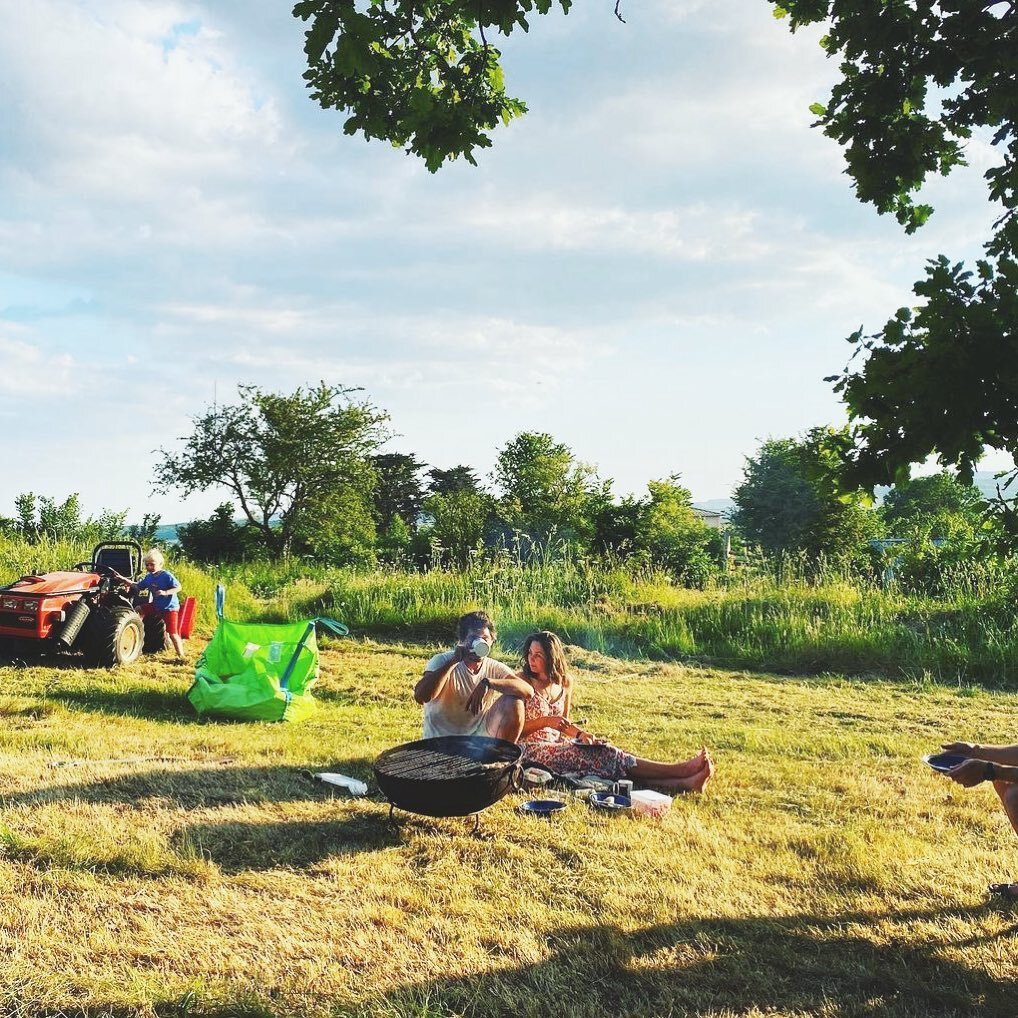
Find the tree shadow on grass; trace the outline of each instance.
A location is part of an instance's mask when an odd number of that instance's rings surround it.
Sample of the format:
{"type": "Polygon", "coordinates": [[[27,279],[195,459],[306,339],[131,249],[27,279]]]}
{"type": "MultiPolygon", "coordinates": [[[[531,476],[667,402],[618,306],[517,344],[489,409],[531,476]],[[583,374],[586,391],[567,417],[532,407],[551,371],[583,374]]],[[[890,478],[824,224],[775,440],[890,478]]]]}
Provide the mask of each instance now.
{"type": "Polygon", "coordinates": [[[302,821],[263,824],[251,823],[196,824],[181,829],[173,840],[178,851],[199,855],[216,864],[222,872],[229,874],[286,867],[304,869],[332,856],[353,854],[393,847],[401,842],[401,833],[387,821],[383,812],[376,808],[369,811],[365,810],[342,820],[302,821]]]}
{"type": "MultiPolygon", "coordinates": [[[[451,1015],[473,1018],[524,1016],[531,1018],[590,1018],[672,1015],[693,1018],[769,1013],[824,1016],[828,1018],[1011,1018],[1015,1013],[1015,980],[995,980],[985,971],[946,957],[951,951],[1018,934],[1017,923],[993,937],[956,938],[945,931],[977,918],[983,910],[941,908],[910,912],[848,913],[834,916],[800,915],[778,918],[690,919],[629,932],[602,923],[554,930],[547,937],[550,956],[534,964],[506,964],[512,948],[491,944],[491,968],[478,975],[441,977],[399,986],[389,992],[356,1000],[322,997],[314,1010],[338,1018],[441,1018],[451,1015]],[[934,939],[910,940],[907,935],[880,945],[846,931],[875,924],[929,923],[942,932],[934,939]]],[[[197,996],[153,1002],[150,1010],[161,1018],[273,1018],[294,1013],[284,988],[246,986],[231,1000],[205,1003],[197,996]]],[[[139,1015],[139,1011],[117,1004],[80,1011],[81,1018],[139,1015]]]]}
{"type": "MultiPolygon", "coordinates": [[[[752,1011],[847,1016],[953,1018],[1002,1017],[1015,1014],[1015,981],[996,981],[985,972],[949,959],[941,953],[966,945],[944,933],[936,941],[910,942],[901,938],[883,946],[846,931],[854,924],[968,919],[969,910],[943,909],[917,913],[696,920],[658,925],[632,934],[606,924],[556,931],[548,938],[553,955],[537,965],[509,966],[475,977],[449,977],[406,987],[356,1008],[337,1009],[336,1014],[461,1014],[465,1016],[500,1014],[568,1015],[583,1018],[608,1015],[712,1015],[752,1011]]],[[[1001,936],[1018,932],[1016,923],[1001,936]]]]}
{"type": "Polygon", "coordinates": [[[57,702],[78,713],[98,713],[141,718],[147,720],[170,720],[176,723],[191,724],[205,723],[195,712],[183,692],[159,689],[143,686],[136,686],[129,689],[116,690],[98,687],[86,689],[55,689],[47,692],[47,698],[57,702]]]}
{"type": "MultiPolygon", "coordinates": [[[[153,769],[80,783],[70,782],[54,787],[46,787],[5,797],[4,806],[47,804],[67,800],[96,804],[123,803],[140,806],[147,800],[156,800],[189,809],[230,805],[296,802],[319,802],[345,797],[347,793],[336,786],[315,781],[306,770],[291,766],[237,767],[226,765],[214,768],[153,769]]],[[[338,761],[329,765],[328,770],[350,775],[368,781],[371,776],[371,761],[365,758],[338,761]]],[[[96,760],[92,766],[104,766],[103,760],[96,760]]]]}

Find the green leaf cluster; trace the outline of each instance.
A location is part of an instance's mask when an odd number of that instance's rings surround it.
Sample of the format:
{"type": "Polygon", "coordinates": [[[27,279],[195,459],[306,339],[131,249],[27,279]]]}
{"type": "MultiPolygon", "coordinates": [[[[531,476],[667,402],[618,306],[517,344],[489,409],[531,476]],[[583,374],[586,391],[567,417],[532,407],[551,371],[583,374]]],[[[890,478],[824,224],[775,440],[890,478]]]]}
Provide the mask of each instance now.
{"type": "Polygon", "coordinates": [[[747,458],[743,480],[732,493],[736,508],[731,521],[747,542],[758,546],[771,555],[803,554],[811,561],[851,561],[858,558],[867,540],[880,532],[880,518],[872,509],[872,499],[862,490],[849,490],[844,477],[845,452],[849,437],[847,431],[820,427],[811,429],[803,438],[769,439],[762,444],[756,455],[747,458]]]}
{"type": "Polygon", "coordinates": [[[974,270],[943,255],[928,262],[925,277],[914,285],[917,307],[900,309],[879,332],[864,336],[862,328],[849,338],[856,351],[842,375],[832,377],[855,423],[850,481],[873,485],[906,475],[910,465],[934,455],[969,479],[975,462],[987,447],[1018,455],[1018,299],[1018,8],[1009,0],[838,0],[781,0],[780,13],[788,15],[790,28],[823,21],[829,30],[821,43],[830,57],[838,60],[841,77],[826,103],[811,106],[824,132],[844,148],[848,171],[859,199],[895,216],[910,234],[925,223],[934,210],[915,198],[930,174],[947,174],[965,163],[965,143],[976,135],[989,139],[999,158],[984,174],[988,199],[1001,212],[974,270]]]}
{"type": "Polygon", "coordinates": [[[0,533],[19,538],[33,544],[45,541],[65,541],[83,544],[95,544],[103,541],[119,539],[123,536],[127,512],[113,512],[104,508],[98,517],[83,517],[79,495],[75,492],[60,501],[52,497],[37,495],[31,491],[19,494],[15,500],[16,518],[0,518],[0,533]]]}
{"type": "MultiPolygon", "coordinates": [[[[304,36],[308,68],[304,75],[312,96],[323,108],[347,111],[344,133],[386,140],[422,158],[431,172],[459,156],[475,164],[474,150],[491,146],[490,131],[527,111],[522,101],[507,95],[499,51],[487,39],[488,32],[510,35],[516,29],[528,30],[528,13],[548,13],[552,0],[375,0],[359,4],[352,0],[301,0],[293,8],[294,16],[310,24],[304,36]]],[[[568,12],[571,0],[558,0],[562,10],[568,12]]]]}

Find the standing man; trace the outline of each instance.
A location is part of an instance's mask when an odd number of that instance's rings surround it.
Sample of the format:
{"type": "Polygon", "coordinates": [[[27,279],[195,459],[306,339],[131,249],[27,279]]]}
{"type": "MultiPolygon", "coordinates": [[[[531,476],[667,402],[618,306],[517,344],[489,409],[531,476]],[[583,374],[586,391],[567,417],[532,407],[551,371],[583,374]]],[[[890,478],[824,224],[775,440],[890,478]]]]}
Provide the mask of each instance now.
{"type": "Polygon", "coordinates": [[[455,735],[482,735],[516,742],[521,734],[524,721],[524,701],[534,693],[532,687],[505,665],[487,655],[497,636],[494,623],[484,611],[475,611],[464,615],[458,620],[457,633],[458,641],[453,650],[440,653],[431,658],[414,689],[414,699],[424,707],[423,733],[425,738],[455,735]]]}

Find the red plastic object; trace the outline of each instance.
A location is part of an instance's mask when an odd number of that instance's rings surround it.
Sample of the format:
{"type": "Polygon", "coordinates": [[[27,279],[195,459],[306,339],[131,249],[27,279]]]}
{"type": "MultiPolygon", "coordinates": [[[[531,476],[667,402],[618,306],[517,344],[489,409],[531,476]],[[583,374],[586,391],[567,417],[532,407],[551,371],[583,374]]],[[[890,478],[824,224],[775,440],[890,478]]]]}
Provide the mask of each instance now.
{"type": "Polygon", "coordinates": [[[196,609],[196,598],[192,596],[188,596],[183,599],[180,609],[178,622],[180,634],[183,639],[189,639],[191,635],[193,628],[196,609]]]}

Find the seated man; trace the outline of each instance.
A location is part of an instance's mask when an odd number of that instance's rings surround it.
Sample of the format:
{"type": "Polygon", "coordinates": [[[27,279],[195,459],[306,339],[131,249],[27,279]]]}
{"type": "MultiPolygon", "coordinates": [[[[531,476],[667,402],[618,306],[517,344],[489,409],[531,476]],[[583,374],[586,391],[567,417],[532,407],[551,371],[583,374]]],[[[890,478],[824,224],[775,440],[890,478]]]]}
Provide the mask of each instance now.
{"type": "MultiPolygon", "coordinates": [[[[962,755],[968,758],[947,773],[950,778],[965,787],[971,787],[986,781],[992,781],[994,789],[1014,830],[1018,833],[1018,745],[1005,746],[993,745],[987,746],[963,742],[953,742],[942,745],[945,751],[962,755]]],[[[1012,900],[1018,900],[1018,882],[991,883],[989,891],[1012,900]]]]}
{"type": "Polygon", "coordinates": [[[496,637],[495,625],[485,612],[475,611],[461,616],[457,628],[458,642],[453,650],[437,654],[429,660],[422,677],[414,688],[414,699],[424,706],[424,738],[454,735],[483,735],[515,742],[521,734],[524,721],[524,701],[533,694],[533,689],[507,666],[487,656],[487,649],[479,645],[480,655],[472,648],[480,640],[490,649],[496,637]]]}

